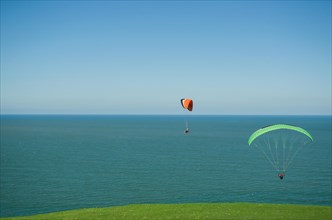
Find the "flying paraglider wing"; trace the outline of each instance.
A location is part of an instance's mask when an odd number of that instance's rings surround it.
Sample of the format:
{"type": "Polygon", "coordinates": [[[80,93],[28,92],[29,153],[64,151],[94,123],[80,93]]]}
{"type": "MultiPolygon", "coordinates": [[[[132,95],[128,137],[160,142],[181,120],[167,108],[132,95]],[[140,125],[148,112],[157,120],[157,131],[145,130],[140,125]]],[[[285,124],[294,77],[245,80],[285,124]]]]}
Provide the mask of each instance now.
{"type": "Polygon", "coordinates": [[[257,138],[262,135],[271,131],[282,129],[286,129],[296,131],[301,133],[305,135],[313,141],[313,139],[311,135],[307,131],[302,128],[295,126],[284,124],[275,124],[277,125],[273,125],[262,128],[256,131],[250,136],[248,140],[248,144],[251,145],[252,142],[257,138]]]}
{"type": "Polygon", "coordinates": [[[285,124],[276,124],[261,128],[256,131],[249,137],[248,142],[248,146],[254,146],[254,148],[260,151],[275,169],[278,173],[278,177],[282,180],[284,177],[286,172],[298,153],[303,147],[308,145],[309,143],[313,141],[311,134],[302,128],[296,126],[285,124]]]}
{"type": "Polygon", "coordinates": [[[181,104],[183,108],[188,110],[191,111],[193,110],[193,101],[190,99],[184,98],[182,99],[181,100],[181,104]]]}

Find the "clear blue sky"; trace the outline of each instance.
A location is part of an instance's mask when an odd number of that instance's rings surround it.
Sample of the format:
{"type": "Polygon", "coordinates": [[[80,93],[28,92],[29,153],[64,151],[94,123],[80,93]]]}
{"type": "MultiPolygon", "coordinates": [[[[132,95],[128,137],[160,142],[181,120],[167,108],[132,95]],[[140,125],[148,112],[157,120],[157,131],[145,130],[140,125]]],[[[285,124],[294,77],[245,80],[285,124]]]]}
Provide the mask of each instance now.
{"type": "Polygon", "coordinates": [[[207,1],[165,1],[159,2],[145,1],[139,2],[126,1],[1,1],[1,114],[39,114],[183,114],[179,100],[185,96],[194,99],[194,114],[331,114],[331,1],[207,1]]]}

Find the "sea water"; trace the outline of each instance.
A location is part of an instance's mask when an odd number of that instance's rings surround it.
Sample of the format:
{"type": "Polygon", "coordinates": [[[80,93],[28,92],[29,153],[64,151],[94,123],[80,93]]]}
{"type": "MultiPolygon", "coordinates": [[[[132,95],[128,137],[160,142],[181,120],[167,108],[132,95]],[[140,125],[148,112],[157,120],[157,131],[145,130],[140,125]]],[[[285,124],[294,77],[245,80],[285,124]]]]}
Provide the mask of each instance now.
{"type": "Polygon", "coordinates": [[[91,207],[105,207],[131,204],[154,203],[186,203],[245,202],[319,205],[332,206],[331,184],[332,180],[331,155],[331,116],[156,116],[137,116],[115,115],[106,116],[82,115],[1,115],[1,172],[0,217],[27,215],[91,207]],[[289,168],[284,179],[280,181],[275,170],[260,152],[248,146],[248,138],[256,129],[276,123],[284,123],[299,126],[307,130],[314,137],[314,142],[300,151],[289,168]],[[183,133],[187,119],[190,130],[189,134],[183,133]]]}

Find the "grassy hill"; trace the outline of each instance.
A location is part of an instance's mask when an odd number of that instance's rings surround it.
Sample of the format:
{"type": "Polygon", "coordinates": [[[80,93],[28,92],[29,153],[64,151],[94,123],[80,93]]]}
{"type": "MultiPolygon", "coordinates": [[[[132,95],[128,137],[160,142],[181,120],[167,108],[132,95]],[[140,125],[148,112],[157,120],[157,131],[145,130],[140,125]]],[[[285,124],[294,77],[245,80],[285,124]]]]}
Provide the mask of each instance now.
{"type": "Polygon", "coordinates": [[[131,205],[106,208],[92,208],[43,214],[23,217],[5,218],[0,218],[3,220],[71,220],[92,220],[107,219],[124,220],[147,219],[179,219],[183,220],[188,219],[225,219],[229,220],[234,219],[238,220],[243,219],[249,220],[252,219],[258,220],[259,219],[280,220],[287,219],[294,220],[298,219],[305,220],[314,220],[312,219],[328,220],[332,219],[332,206],[313,206],[295,205],[273,204],[238,203],[200,203],[198,204],[153,204],[131,205]]]}

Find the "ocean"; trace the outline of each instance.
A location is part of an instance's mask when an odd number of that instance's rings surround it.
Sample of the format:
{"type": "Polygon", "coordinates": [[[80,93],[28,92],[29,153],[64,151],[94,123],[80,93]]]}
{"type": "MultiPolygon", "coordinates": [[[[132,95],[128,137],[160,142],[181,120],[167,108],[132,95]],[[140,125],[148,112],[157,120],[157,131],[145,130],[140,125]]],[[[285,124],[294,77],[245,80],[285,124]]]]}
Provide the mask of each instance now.
{"type": "Polygon", "coordinates": [[[1,115],[1,130],[0,217],[18,216],[92,207],[106,207],[130,204],[155,203],[197,203],[242,202],[317,205],[332,206],[331,125],[331,116],[213,116],[137,115],[1,115]],[[248,145],[248,138],[253,132],[262,127],[279,123],[291,124],[304,128],[313,136],[314,141],[299,151],[286,173],[285,178],[280,181],[276,171],[261,153],[248,145]],[[190,130],[189,134],[184,134],[185,120],[188,120],[190,130]]]}

